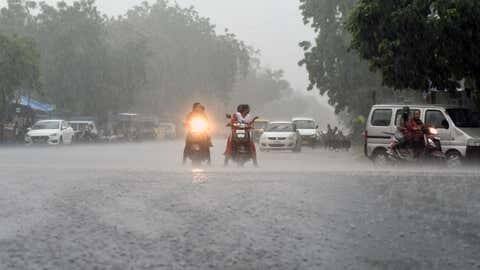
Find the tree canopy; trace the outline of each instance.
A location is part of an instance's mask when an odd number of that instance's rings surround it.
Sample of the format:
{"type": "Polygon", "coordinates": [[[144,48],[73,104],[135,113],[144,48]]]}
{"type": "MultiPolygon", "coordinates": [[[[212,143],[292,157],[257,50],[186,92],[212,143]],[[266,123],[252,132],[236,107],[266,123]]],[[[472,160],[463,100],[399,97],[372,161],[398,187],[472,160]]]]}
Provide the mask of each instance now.
{"type": "Polygon", "coordinates": [[[3,142],[3,127],[9,102],[14,98],[14,94],[22,88],[31,89],[38,89],[39,79],[39,55],[32,40],[25,38],[20,38],[16,36],[11,36],[0,34],[0,138],[3,142]]]}
{"type": "Polygon", "coordinates": [[[98,10],[94,0],[81,0],[68,4],[62,1],[53,6],[42,2],[15,0],[8,0],[7,6],[0,11],[0,31],[33,39],[37,45],[40,56],[40,78],[45,96],[61,111],[73,114],[84,114],[104,117],[110,112],[134,110],[147,113],[162,114],[169,112],[176,114],[187,104],[196,99],[207,100],[211,99],[225,101],[233,90],[235,82],[247,74],[250,60],[249,48],[232,33],[216,33],[214,25],[206,18],[202,17],[192,8],[183,8],[164,0],[158,0],[153,4],[144,3],[131,9],[123,16],[110,18],[98,10]]]}
{"type": "Polygon", "coordinates": [[[322,95],[326,94],[329,99],[329,103],[334,106],[337,113],[347,110],[354,116],[368,113],[369,106],[373,103],[375,94],[379,100],[383,96],[392,95],[390,91],[382,86],[380,78],[377,74],[370,72],[367,62],[361,60],[357,54],[348,50],[351,37],[345,28],[346,18],[355,5],[356,0],[300,0],[301,4],[300,8],[306,25],[311,25],[317,34],[314,44],[308,41],[301,42],[300,46],[305,50],[304,58],[298,64],[305,66],[308,72],[310,81],[309,90],[317,88],[322,95]]]}
{"type": "Polygon", "coordinates": [[[368,61],[372,70],[378,71],[382,74],[383,84],[399,89],[408,88],[422,90],[433,88],[441,90],[454,90],[459,86],[458,82],[464,79],[472,79],[477,81],[478,88],[480,80],[480,1],[464,0],[447,1],[443,0],[430,0],[426,1],[408,0],[397,1],[393,0],[359,0],[348,21],[348,29],[352,34],[351,48],[355,49],[361,56],[368,61]]]}

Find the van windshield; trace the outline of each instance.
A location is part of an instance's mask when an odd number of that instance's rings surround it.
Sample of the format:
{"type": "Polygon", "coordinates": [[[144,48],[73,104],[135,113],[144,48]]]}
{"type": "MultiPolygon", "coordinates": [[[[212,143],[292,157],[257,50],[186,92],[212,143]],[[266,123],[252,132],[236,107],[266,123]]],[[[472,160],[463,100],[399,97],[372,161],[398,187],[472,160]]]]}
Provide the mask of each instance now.
{"type": "Polygon", "coordinates": [[[468,109],[448,109],[446,110],[448,114],[457,127],[462,128],[479,128],[480,126],[480,118],[479,120],[472,111],[468,109]]]}
{"type": "Polygon", "coordinates": [[[298,120],[294,122],[297,128],[300,129],[315,129],[316,127],[316,125],[314,121],[310,120],[298,120]]]}

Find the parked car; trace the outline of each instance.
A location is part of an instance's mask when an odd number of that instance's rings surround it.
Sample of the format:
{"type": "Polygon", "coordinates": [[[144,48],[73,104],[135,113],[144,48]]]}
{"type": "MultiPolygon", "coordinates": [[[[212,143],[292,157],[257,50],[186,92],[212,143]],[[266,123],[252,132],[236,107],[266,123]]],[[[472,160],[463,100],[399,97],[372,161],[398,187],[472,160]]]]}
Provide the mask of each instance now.
{"type": "Polygon", "coordinates": [[[135,121],[134,126],[134,127],[136,138],[134,139],[138,141],[149,140],[153,140],[157,138],[158,134],[157,135],[158,122],[155,118],[151,117],[140,117],[135,121]]]}
{"type": "Polygon", "coordinates": [[[450,166],[459,166],[463,161],[472,160],[480,160],[480,123],[476,120],[471,110],[455,106],[431,105],[375,105],[372,108],[366,124],[364,151],[366,156],[375,161],[384,159],[389,145],[390,137],[387,133],[394,133],[400,123],[404,107],[409,107],[411,115],[418,110],[421,114],[421,119],[426,125],[434,127],[438,130],[438,134],[443,150],[447,157],[447,161],[450,166]]]}
{"type": "Polygon", "coordinates": [[[302,142],[301,135],[300,135],[293,122],[270,122],[267,127],[265,131],[262,135],[260,139],[260,151],[277,150],[290,150],[294,152],[301,152],[302,142]]]}
{"type": "Polygon", "coordinates": [[[311,146],[314,147],[317,143],[319,139],[320,135],[318,130],[318,126],[316,122],[313,118],[293,118],[292,121],[295,125],[302,138],[302,142],[311,146]]]}
{"type": "Polygon", "coordinates": [[[47,144],[51,145],[66,144],[71,144],[73,141],[74,131],[67,121],[61,120],[43,120],[35,123],[29,130],[25,136],[25,143],[29,145],[34,144],[47,144]]]}
{"type": "Polygon", "coordinates": [[[163,123],[159,123],[157,129],[156,127],[156,131],[158,135],[160,138],[171,139],[175,139],[177,135],[176,131],[176,127],[175,124],[167,122],[161,122],[163,123]]]}

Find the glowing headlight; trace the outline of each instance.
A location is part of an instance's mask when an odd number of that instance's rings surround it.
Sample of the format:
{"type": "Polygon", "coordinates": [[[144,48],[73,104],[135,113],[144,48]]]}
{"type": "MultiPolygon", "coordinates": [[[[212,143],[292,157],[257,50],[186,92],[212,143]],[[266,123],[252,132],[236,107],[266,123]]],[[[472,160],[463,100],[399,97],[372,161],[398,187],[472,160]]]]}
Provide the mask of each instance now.
{"type": "Polygon", "coordinates": [[[206,120],[201,118],[194,118],[190,123],[190,125],[191,131],[197,133],[206,132],[208,128],[208,125],[206,120]]]}
{"type": "Polygon", "coordinates": [[[429,129],[429,133],[433,135],[437,135],[438,133],[437,129],[430,127],[429,129]]]}

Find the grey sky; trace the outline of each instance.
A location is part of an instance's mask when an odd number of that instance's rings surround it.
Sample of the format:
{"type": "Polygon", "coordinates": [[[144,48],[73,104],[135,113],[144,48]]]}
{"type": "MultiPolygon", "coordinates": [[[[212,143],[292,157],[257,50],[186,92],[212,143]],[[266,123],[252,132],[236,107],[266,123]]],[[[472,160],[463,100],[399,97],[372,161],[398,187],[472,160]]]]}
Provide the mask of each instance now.
{"type": "MultiPolygon", "coordinates": [[[[217,27],[217,31],[222,32],[226,28],[237,35],[240,39],[261,50],[263,64],[268,67],[285,70],[287,79],[291,82],[293,87],[299,90],[304,90],[307,84],[307,76],[305,70],[297,66],[297,62],[302,58],[302,51],[297,45],[300,41],[313,38],[314,34],[309,28],[303,25],[299,8],[299,0],[176,0],[182,6],[195,6],[202,16],[209,17],[217,27]]],[[[129,8],[141,3],[143,0],[96,0],[100,10],[111,15],[123,14],[129,8]]],[[[1,5],[5,6],[6,0],[0,0],[1,5]]],[[[55,0],[44,0],[49,3],[58,2],[55,0]]],[[[73,2],[71,0],[65,2],[73,2]]]]}

